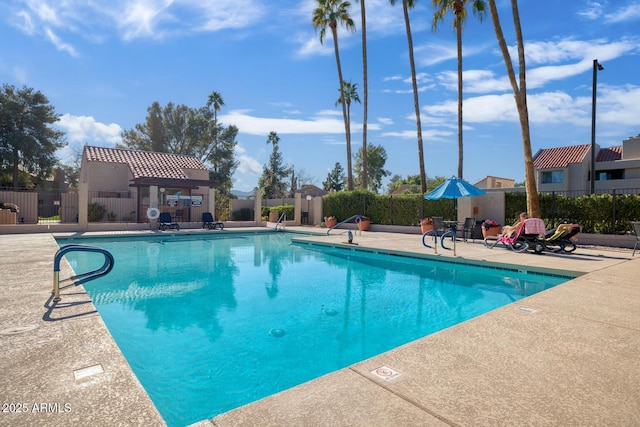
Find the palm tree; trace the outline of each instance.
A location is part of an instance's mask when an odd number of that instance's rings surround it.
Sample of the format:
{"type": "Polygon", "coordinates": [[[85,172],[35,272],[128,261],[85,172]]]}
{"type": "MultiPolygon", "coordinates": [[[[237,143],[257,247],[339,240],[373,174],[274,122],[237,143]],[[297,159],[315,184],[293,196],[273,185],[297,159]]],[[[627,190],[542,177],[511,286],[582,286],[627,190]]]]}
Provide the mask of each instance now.
{"type": "MultiPolygon", "coordinates": [[[[433,17],[432,30],[436,30],[438,23],[443,21],[447,11],[451,10],[454,15],[453,25],[456,31],[457,46],[458,72],[458,178],[463,178],[463,95],[462,50],[462,27],[467,17],[466,6],[470,0],[432,0],[432,4],[436,10],[433,17]]],[[[482,0],[473,0],[472,10],[481,22],[486,14],[486,3],[482,0]]]]}
{"type": "Polygon", "coordinates": [[[525,185],[527,196],[527,211],[531,217],[540,217],[540,210],[539,199],[536,184],[531,145],[526,92],[526,78],[524,46],[518,8],[517,4],[517,0],[511,0],[512,12],[517,43],[518,51],[519,83],[516,79],[512,61],[509,52],[504,36],[496,7],[495,0],[488,0],[492,19],[497,38],[505,63],[508,75],[513,91],[520,122],[524,155],[525,169],[525,185]]]}
{"type": "Polygon", "coordinates": [[[206,155],[205,159],[208,160],[212,152],[217,145],[218,128],[217,117],[217,112],[222,108],[220,107],[225,106],[224,100],[219,92],[214,91],[209,95],[206,107],[210,110],[212,106],[213,108],[214,121],[213,122],[213,136],[214,140],[210,152],[206,155]]]}
{"type": "Polygon", "coordinates": [[[343,87],[341,93],[341,97],[338,98],[335,104],[336,106],[342,103],[343,98],[346,103],[347,119],[347,127],[349,130],[348,132],[350,133],[350,108],[352,101],[360,103],[360,99],[357,92],[357,84],[350,81],[343,81],[343,87]]]}
{"type": "Polygon", "coordinates": [[[345,25],[346,29],[352,32],[355,32],[355,26],[353,21],[349,14],[350,2],[337,0],[317,0],[318,7],[313,12],[312,22],[316,32],[320,28],[319,35],[320,42],[323,43],[327,27],[331,30],[333,41],[339,80],[339,86],[341,93],[341,101],[345,126],[347,153],[347,182],[348,190],[353,190],[353,184],[351,156],[350,130],[348,126],[345,97],[343,87],[343,80],[338,45],[338,38],[337,31],[338,23],[345,25]]]}
{"type": "MultiPolygon", "coordinates": [[[[368,109],[368,89],[367,60],[366,37],[366,21],[365,0],[355,0],[360,3],[361,7],[362,46],[363,66],[363,98],[364,102],[363,107],[363,140],[362,149],[365,154],[367,151],[367,131],[368,109]]],[[[368,180],[367,171],[368,167],[367,156],[364,155],[362,165],[363,175],[361,188],[367,189],[368,185],[367,178],[368,180]]]]}
{"type": "MultiPolygon", "coordinates": [[[[422,194],[426,193],[426,175],[424,163],[424,159],[423,144],[419,103],[417,81],[414,58],[412,37],[408,9],[413,8],[417,0],[402,0],[405,23],[408,43],[409,55],[414,101],[414,105],[416,117],[417,134],[418,140],[419,164],[420,168],[421,188],[422,194]]],[[[396,0],[389,0],[391,5],[395,5],[396,0]]]]}

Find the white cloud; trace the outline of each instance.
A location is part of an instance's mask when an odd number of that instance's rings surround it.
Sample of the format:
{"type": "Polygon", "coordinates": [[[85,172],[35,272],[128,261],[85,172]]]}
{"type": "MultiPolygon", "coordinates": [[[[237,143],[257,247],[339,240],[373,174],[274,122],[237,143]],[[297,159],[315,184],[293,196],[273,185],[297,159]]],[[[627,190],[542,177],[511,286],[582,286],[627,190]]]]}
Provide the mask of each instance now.
{"type": "Polygon", "coordinates": [[[73,161],[74,153],[80,151],[84,145],[105,146],[112,147],[121,142],[121,138],[122,128],[117,124],[113,123],[108,125],[96,121],[93,117],[87,116],[73,116],[69,114],[63,114],[55,125],[66,133],[67,146],[58,152],[58,156],[64,163],[69,164],[73,161]]]}
{"type": "Polygon", "coordinates": [[[247,151],[239,144],[237,144],[235,150],[236,158],[239,164],[237,169],[239,173],[250,175],[255,175],[259,176],[262,172],[262,167],[260,163],[255,159],[247,154],[247,151]]]}
{"type": "Polygon", "coordinates": [[[336,113],[328,110],[324,111],[315,118],[311,120],[279,118],[269,118],[257,117],[249,115],[246,110],[236,110],[219,117],[220,122],[232,123],[240,129],[240,132],[253,135],[268,135],[272,130],[280,134],[321,134],[344,133],[344,123],[340,113],[336,113]],[[327,117],[330,115],[335,115],[340,117],[334,118],[327,117]]]}
{"type": "Polygon", "coordinates": [[[604,19],[605,23],[610,24],[615,24],[629,21],[640,20],[640,4],[630,4],[623,7],[614,13],[604,15],[604,19]]]}

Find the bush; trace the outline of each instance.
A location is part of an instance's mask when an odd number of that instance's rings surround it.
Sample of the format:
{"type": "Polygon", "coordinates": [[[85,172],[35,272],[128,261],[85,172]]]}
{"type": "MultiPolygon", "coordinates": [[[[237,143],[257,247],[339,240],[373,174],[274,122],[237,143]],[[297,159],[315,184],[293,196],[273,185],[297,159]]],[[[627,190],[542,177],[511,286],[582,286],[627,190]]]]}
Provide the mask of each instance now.
{"type": "Polygon", "coordinates": [[[234,221],[248,221],[252,220],[253,214],[253,213],[252,209],[248,208],[241,208],[240,210],[232,212],[232,216],[234,221]]]}
{"type": "Polygon", "coordinates": [[[102,205],[98,203],[92,203],[88,205],[88,222],[97,222],[101,221],[104,216],[106,212],[106,208],[102,205]]]}

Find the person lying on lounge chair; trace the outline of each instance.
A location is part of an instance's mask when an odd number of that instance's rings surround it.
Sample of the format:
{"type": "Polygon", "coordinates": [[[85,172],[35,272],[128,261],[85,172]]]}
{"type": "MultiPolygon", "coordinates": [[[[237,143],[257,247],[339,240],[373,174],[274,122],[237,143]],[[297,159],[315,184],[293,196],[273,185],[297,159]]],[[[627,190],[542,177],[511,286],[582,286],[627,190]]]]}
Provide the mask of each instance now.
{"type": "Polygon", "coordinates": [[[504,226],[502,230],[501,236],[508,237],[512,236],[513,234],[519,232],[520,228],[524,226],[525,220],[529,218],[527,212],[523,212],[519,214],[519,221],[514,224],[515,225],[509,226],[504,226]]]}

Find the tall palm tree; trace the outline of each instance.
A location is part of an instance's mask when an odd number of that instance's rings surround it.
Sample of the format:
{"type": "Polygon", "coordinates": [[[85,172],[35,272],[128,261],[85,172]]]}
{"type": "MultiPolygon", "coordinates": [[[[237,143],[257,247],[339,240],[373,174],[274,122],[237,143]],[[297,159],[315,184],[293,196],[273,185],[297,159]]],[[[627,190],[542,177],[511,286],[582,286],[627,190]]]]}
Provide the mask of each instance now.
{"type": "MultiPolygon", "coordinates": [[[[363,141],[362,148],[364,153],[367,153],[367,131],[368,109],[368,78],[366,38],[366,21],[365,0],[355,0],[360,3],[361,7],[362,57],[363,55],[363,136],[363,141]]],[[[368,186],[367,178],[368,180],[367,171],[368,166],[367,163],[367,156],[363,156],[362,164],[363,174],[361,187],[366,190],[368,186]]]]}
{"type": "MultiPolygon", "coordinates": [[[[453,25],[456,31],[457,47],[458,71],[458,178],[463,178],[463,82],[462,63],[463,59],[462,54],[462,28],[467,16],[466,7],[470,0],[432,0],[432,5],[436,9],[433,17],[432,30],[436,30],[438,23],[443,21],[446,14],[450,9],[454,15],[453,25]]],[[[486,4],[484,0],[473,0],[472,10],[481,22],[486,14],[486,4]]]]}
{"type": "Polygon", "coordinates": [[[323,43],[326,33],[327,27],[330,29],[333,39],[334,48],[338,73],[344,124],[345,128],[347,152],[347,184],[348,190],[353,190],[353,182],[351,158],[351,141],[350,130],[348,126],[345,97],[343,87],[343,80],[338,45],[338,39],[337,28],[339,23],[344,25],[347,30],[355,32],[355,25],[349,13],[350,2],[337,0],[317,0],[318,7],[313,12],[312,23],[316,31],[320,28],[319,35],[320,42],[323,43]]]}
{"type": "Polygon", "coordinates": [[[217,112],[220,111],[221,107],[225,106],[224,100],[219,92],[213,91],[209,96],[206,106],[209,110],[213,107],[214,122],[213,120],[213,135],[214,141],[211,149],[207,155],[206,155],[205,159],[208,160],[211,154],[217,145],[218,128],[217,117],[217,112]]]}
{"type": "Polygon", "coordinates": [[[520,122],[524,155],[525,171],[525,186],[527,197],[527,211],[531,217],[540,217],[540,210],[539,199],[536,184],[531,145],[527,103],[526,84],[525,56],[523,38],[518,9],[517,0],[511,0],[512,12],[517,43],[518,53],[519,83],[516,79],[512,61],[504,36],[496,7],[495,0],[488,0],[492,19],[497,38],[504,60],[511,85],[513,91],[520,122]]]}
{"type": "MultiPolygon", "coordinates": [[[[408,8],[413,8],[417,0],[402,0],[403,10],[408,43],[409,57],[410,62],[412,83],[414,99],[414,105],[416,117],[417,134],[420,172],[421,188],[422,194],[426,193],[426,175],[424,163],[423,141],[422,134],[420,112],[418,93],[417,80],[414,57],[413,46],[408,8]]],[[[395,5],[396,0],[389,0],[391,5],[395,5]]]]}
{"type": "Polygon", "coordinates": [[[337,100],[335,105],[342,104],[343,99],[346,104],[347,120],[347,126],[350,134],[350,109],[352,101],[360,103],[360,99],[357,92],[357,84],[350,81],[343,81],[343,87],[341,92],[341,96],[337,100]]]}

